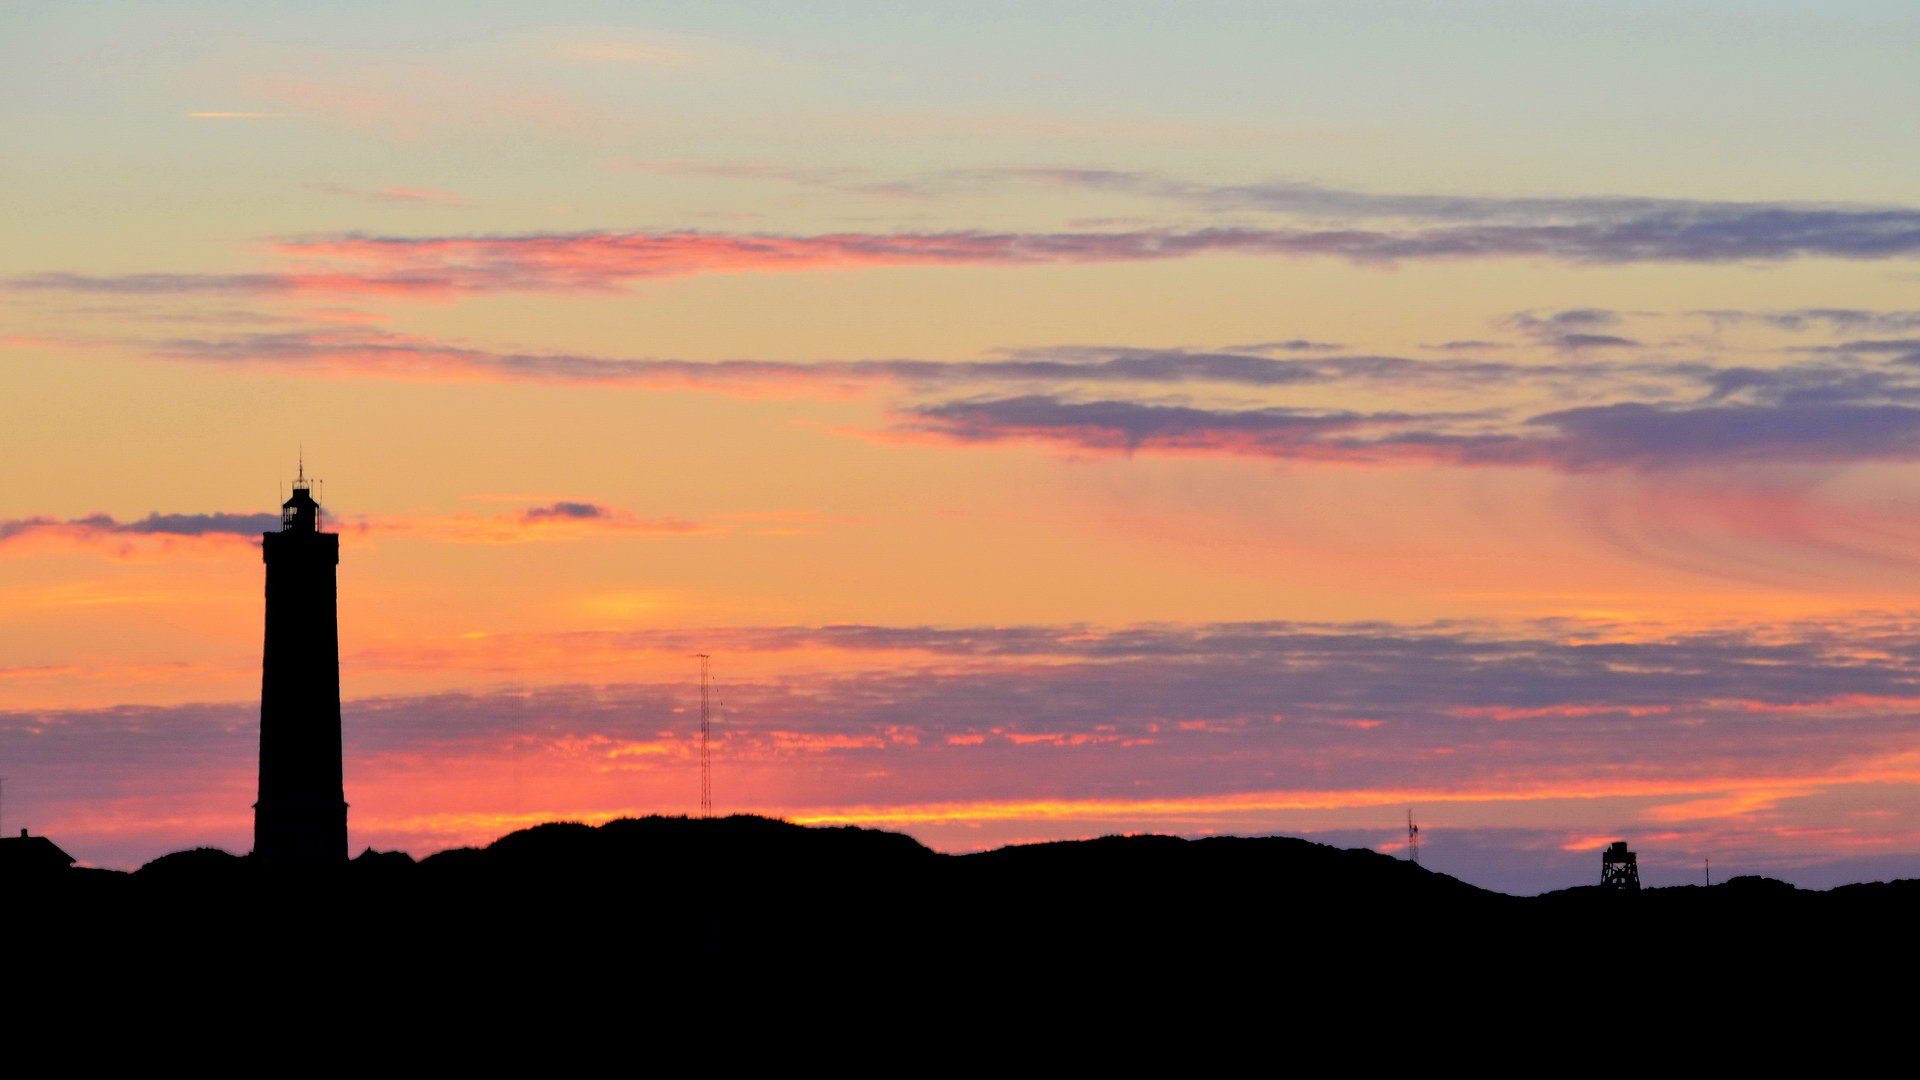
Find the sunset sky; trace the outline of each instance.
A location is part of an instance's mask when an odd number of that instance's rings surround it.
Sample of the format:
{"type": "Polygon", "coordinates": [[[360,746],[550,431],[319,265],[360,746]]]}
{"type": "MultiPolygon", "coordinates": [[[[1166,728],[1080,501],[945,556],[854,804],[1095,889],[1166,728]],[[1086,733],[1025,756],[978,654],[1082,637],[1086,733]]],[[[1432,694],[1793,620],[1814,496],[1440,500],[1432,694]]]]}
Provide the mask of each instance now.
{"type": "Polygon", "coordinates": [[[1626,838],[1653,886],[1754,872],[1813,886],[1920,875],[1920,70],[1920,10],[1908,0],[1710,0],[644,3],[0,2],[0,190],[8,210],[0,284],[0,828],[46,834],[86,864],[127,869],[184,846],[251,847],[262,612],[260,543],[302,455],[341,542],[340,611],[350,845],[428,854],[535,823],[697,809],[697,653],[712,653],[719,700],[715,809],[902,830],[943,852],[1118,832],[1288,834],[1401,855],[1411,806],[1427,867],[1521,894],[1597,881],[1600,847],[1626,838]]]}

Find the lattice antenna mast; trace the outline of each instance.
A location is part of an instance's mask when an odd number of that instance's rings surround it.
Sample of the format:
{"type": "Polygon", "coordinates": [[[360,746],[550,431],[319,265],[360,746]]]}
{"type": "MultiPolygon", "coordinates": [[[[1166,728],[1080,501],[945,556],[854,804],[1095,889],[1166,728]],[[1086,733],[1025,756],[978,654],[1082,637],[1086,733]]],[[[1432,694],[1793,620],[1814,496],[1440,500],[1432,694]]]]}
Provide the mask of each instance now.
{"type": "Polygon", "coordinates": [[[711,716],[711,675],[709,654],[697,654],[700,661],[700,686],[701,696],[699,756],[700,760],[700,816],[706,818],[712,815],[710,738],[711,716]]]}
{"type": "Polygon", "coordinates": [[[1408,808],[1407,815],[1407,831],[1408,837],[1407,848],[1409,860],[1417,865],[1419,861],[1419,832],[1418,827],[1414,820],[1412,808],[1408,808]]]}

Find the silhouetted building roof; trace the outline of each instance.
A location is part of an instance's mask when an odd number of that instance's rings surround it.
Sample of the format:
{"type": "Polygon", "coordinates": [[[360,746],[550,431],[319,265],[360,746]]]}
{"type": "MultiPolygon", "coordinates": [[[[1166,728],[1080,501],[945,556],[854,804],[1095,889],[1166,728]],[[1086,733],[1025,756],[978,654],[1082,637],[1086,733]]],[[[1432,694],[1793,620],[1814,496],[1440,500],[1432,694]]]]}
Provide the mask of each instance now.
{"type": "Polygon", "coordinates": [[[22,829],[18,837],[0,837],[0,872],[25,873],[68,870],[76,860],[44,836],[30,836],[27,829],[22,829]]]}

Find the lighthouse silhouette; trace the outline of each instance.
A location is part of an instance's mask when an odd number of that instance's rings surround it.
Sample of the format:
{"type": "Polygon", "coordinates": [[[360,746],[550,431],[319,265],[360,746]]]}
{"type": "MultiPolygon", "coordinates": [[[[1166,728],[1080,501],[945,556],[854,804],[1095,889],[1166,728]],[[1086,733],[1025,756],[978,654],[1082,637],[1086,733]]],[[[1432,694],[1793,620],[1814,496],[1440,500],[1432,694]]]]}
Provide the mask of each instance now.
{"type": "Polygon", "coordinates": [[[320,508],[302,464],[290,498],[282,505],[282,530],[263,534],[263,556],[266,568],[265,621],[261,705],[259,783],[253,855],[277,862],[344,861],[347,855],[346,808],[343,784],[336,575],[339,535],[320,531],[320,508]]]}

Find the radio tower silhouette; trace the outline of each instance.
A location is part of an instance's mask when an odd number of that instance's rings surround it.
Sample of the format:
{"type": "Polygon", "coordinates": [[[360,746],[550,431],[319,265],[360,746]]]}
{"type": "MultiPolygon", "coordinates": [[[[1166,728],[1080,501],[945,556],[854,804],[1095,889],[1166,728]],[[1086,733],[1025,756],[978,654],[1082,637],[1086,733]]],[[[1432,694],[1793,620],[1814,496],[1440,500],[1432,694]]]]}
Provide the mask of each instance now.
{"type": "Polygon", "coordinates": [[[700,762],[700,817],[705,818],[712,816],[710,735],[711,715],[711,697],[710,654],[697,654],[700,661],[700,687],[701,695],[699,756],[700,762]]]}
{"type": "Polygon", "coordinates": [[[1408,807],[1407,814],[1407,826],[1408,838],[1407,847],[1409,860],[1415,864],[1419,864],[1419,844],[1418,827],[1414,821],[1412,809],[1408,807]]]}

